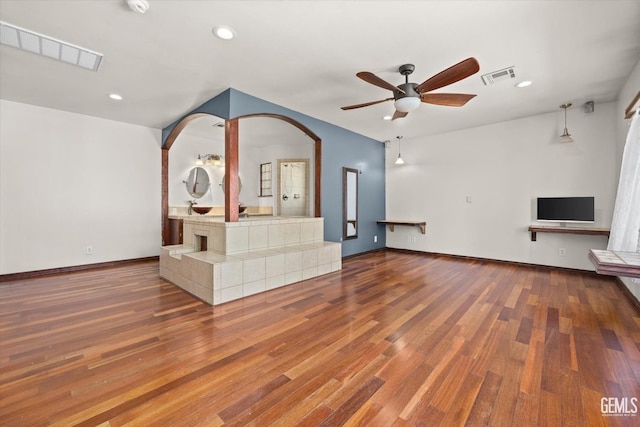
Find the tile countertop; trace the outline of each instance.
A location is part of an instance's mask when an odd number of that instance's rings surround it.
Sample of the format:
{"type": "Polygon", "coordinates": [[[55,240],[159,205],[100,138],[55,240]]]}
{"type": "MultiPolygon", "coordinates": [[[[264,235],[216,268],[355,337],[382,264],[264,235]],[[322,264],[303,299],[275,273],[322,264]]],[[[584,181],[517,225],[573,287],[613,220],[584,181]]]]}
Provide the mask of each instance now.
{"type": "MultiPolygon", "coordinates": [[[[203,215],[195,214],[190,215],[186,214],[182,215],[178,214],[172,214],[168,215],[168,219],[191,219],[213,221],[224,221],[224,215],[217,215],[207,214],[203,215]]],[[[247,215],[243,214],[240,215],[240,220],[249,220],[254,217],[260,217],[262,220],[266,217],[275,218],[279,218],[281,217],[276,217],[271,214],[252,213],[247,215]]]]}
{"type": "Polygon", "coordinates": [[[620,276],[627,277],[640,278],[640,253],[636,252],[625,252],[591,249],[589,253],[589,258],[596,268],[596,272],[600,274],[620,276]]]}

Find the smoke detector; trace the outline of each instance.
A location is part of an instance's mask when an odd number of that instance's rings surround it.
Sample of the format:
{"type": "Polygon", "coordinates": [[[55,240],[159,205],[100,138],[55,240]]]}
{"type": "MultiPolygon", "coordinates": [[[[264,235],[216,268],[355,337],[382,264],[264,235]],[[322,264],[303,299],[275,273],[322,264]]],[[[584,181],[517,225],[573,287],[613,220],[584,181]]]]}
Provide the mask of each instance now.
{"type": "Polygon", "coordinates": [[[512,66],[507,68],[488,73],[481,76],[482,79],[485,85],[492,85],[500,81],[512,79],[516,77],[514,69],[516,67],[512,66]]]}
{"type": "Polygon", "coordinates": [[[135,12],[143,14],[144,13],[150,8],[149,4],[147,0],[126,0],[127,5],[135,12]]]}

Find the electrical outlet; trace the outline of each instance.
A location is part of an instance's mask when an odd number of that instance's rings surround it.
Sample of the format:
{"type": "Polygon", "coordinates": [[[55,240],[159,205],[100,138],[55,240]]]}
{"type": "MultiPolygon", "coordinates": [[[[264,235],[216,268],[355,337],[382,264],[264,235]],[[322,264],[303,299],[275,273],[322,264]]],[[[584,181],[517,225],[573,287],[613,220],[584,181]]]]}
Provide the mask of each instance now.
{"type": "Polygon", "coordinates": [[[93,254],[93,247],[89,245],[89,246],[86,247],[86,255],[90,255],[93,254]]]}
{"type": "Polygon", "coordinates": [[[560,248],[559,251],[559,255],[561,256],[565,256],[566,254],[566,249],[564,248],[560,248]]]}
{"type": "Polygon", "coordinates": [[[412,236],[408,235],[407,238],[407,240],[410,244],[412,241],[412,236]]]}

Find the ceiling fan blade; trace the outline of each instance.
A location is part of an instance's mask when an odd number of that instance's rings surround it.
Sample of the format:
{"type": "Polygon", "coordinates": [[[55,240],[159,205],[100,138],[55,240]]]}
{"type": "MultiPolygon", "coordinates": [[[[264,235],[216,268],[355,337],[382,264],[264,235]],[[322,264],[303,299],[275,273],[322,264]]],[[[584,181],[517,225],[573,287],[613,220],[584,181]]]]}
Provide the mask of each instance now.
{"type": "Polygon", "coordinates": [[[389,83],[370,72],[358,72],[356,76],[369,83],[377,86],[383,88],[396,92],[399,92],[405,95],[405,91],[389,83]]]}
{"type": "Polygon", "coordinates": [[[442,93],[424,93],[420,95],[421,101],[426,103],[447,106],[459,107],[463,106],[470,100],[476,96],[475,94],[442,93]]]}
{"type": "Polygon", "coordinates": [[[346,110],[354,109],[368,106],[373,105],[384,102],[395,99],[392,96],[391,98],[387,98],[382,100],[375,101],[359,104],[349,106],[341,107],[341,109],[346,110]]]}
{"type": "Polygon", "coordinates": [[[396,110],[392,118],[392,121],[397,119],[399,118],[403,118],[407,116],[409,114],[405,112],[401,112],[396,110]]]}
{"type": "Polygon", "coordinates": [[[444,70],[416,86],[415,90],[419,93],[425,93],[454,83],[470,76],[479,71],[479,64],[475,58],[471,57],[460,62],[444,70]]]}

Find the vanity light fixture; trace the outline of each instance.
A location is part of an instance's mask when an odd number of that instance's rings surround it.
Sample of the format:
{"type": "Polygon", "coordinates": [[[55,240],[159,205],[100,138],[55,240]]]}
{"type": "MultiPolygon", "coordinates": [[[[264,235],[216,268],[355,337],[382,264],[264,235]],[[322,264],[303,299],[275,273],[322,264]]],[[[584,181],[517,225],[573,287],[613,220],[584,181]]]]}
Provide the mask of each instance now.
{"type": "Polygon", "coordinates": [[[398,139],[398,156],[395,162],[396,165],[401,165],[405,163],[401,156],[400,148],[400,144],[402,137],[403,136],[399,136],[395,137],[398,139]]]}
{"type": "Polygon", "coordinates": [[[195,163],[196,166],[201,166],[205,165],[209,166],[212,165],[217,166],[221,166],[221,160],[225,158],[221,155],[215,154],[206,154],[204,155],[198,155],[198,157],[195,163]]]}
{"type": "Polygon", "coordinates": [[[565,143],[575,142],[571,136],[568,131],[567,126],[566,112],[568,108],[569,108],[573,105],[570,103],[566,103],[561,105],[560,104],[560,108],[564,109],[564,119],[565,125],[563,134],[560,137],[560,142],[565,143]]]}
{"type": "Polygon", "coordinates": [[[215,26],[212,31],[215,36],[223,40],[230,40],[234,38],[236,34],[235,30],[230,27],[226,26],[215,26]]]}

